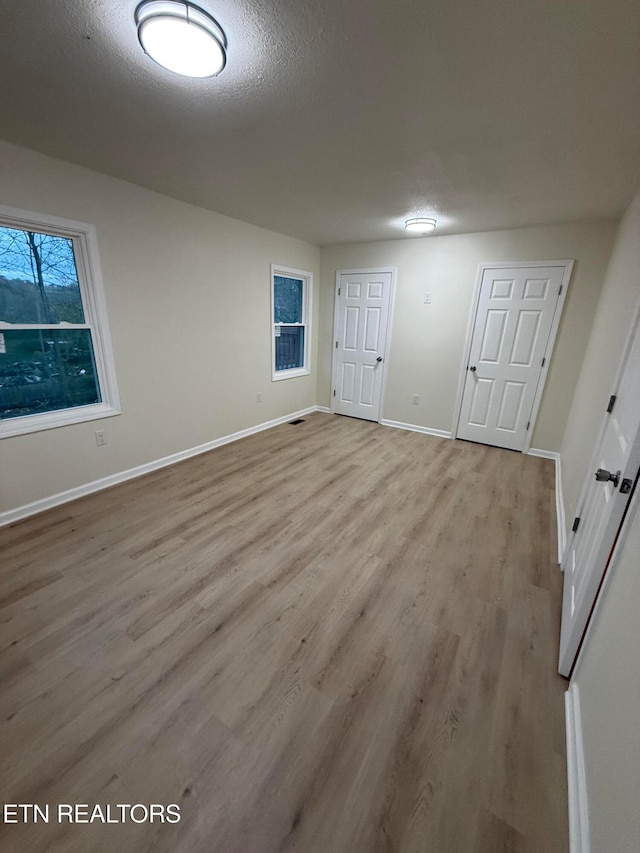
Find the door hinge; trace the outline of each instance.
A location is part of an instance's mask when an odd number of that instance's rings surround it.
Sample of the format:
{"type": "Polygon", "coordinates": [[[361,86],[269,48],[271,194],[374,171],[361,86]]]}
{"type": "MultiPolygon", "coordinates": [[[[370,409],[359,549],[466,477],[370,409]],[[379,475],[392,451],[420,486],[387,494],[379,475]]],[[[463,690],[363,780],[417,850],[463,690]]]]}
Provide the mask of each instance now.
{"type": "Polygon", "coordinates": [[[336,341],[335,344],[335,348],[338,348],[338,341],[336,341]]]}
{"type": "Polygon", "coordinates": [[[580,524],[581,518],[579,517],[575,517],[572,527],[572,532],[576,532],[577,531],[580,524]]]}
{"type": "Polygon", "coordinates": [[[559,288],[558,296],[559,295],[562,293],[563,289],[563,285],[561,284],[559,288]]]}
{"type": "Polygon", "coordinates": [[[613,410],[615,403],[617,399],[617,395],[611,395],[608,404],[606,411],[607,413],[611,413],[613,410]]]}
{"type": "Polygon", "coordinates": [[[333,390],[333,395],[335,398],[336,394],[336,390],[333,390]]]}
{"type": "Polygon", "coordinates": [[[546,362],[546,357],[543,357],[542,360],[542,366],[543,368],[546,362]]]}
{"type": "Polygon", "coordinates": [[[526,430],[528,431],[530,427],[530,423],[532,422],[528,421],[526,426],[526,430]]]}
{"type": "Polygon", "coordinates": [[[339,286],[338,290],[338,294],[340,297],[341,293],[341,289],[339,286]]]}

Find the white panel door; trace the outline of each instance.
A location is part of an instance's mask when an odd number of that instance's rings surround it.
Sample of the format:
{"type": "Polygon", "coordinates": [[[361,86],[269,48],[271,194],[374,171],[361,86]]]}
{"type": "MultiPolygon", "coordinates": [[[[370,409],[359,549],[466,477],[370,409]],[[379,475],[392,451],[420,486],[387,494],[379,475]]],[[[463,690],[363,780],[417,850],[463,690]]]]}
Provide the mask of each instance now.
{"type": "Polygon", "coordinates": [[[546,351],[566,269],[564,265],[557,267],[546,265],[538,267],[488,268],[483,271],[457,432],[459,438],[517,450],[523,450],[546,351]]]}
{"type": "Polygon", "coordinates": [[[337,413],[375,421],[379,420],[387,329],[389,315],[392,281],[392,272],[361,271],[339,273],[336,312],[336,323],[334,347],[334,370],[333,411],[337,413]]]}
{"type": "Polygon", "coordinates": [[[569,675],[590,616],[600,584],[609,561],[640,465],[640,332],[637,328],[623,367],[611,413],[607,414],[604,430],[595,457],[593,470],[589,471],[580,508],[578,526],[569,544],[564,561],[564,585],[559,670],[564,675],[569,675]]]}

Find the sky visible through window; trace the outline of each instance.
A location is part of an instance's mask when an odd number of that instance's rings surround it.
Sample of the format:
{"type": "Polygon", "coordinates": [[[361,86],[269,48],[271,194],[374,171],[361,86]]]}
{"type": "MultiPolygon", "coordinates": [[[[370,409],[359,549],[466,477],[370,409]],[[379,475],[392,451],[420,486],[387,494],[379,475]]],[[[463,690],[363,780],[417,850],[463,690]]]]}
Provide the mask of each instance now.
{"type": "Polygon", "coordinates": [[[63,237],[7,227],[0,227],[0,321],[24,324],[28,323],[55,324],[62,322],[73,323],[84,323],[84,315],[72,240],[63,237]]]}

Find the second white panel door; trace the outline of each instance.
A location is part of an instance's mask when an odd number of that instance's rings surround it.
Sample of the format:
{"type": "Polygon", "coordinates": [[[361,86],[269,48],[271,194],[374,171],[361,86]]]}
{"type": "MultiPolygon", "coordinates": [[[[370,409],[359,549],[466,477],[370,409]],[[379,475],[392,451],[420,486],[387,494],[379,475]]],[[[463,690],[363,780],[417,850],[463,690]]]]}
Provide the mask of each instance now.
{"type": "Polygon", "coordinates": [[[562,624],[560,647],[560,673],[569,676],[604,573],[610,559],[640,466],[640,330],[636,327],[616,392],[605,414],[605,427],[596,453],[594,466],[588,473],[578,517],[574,523],[575,528],[564,562],[564,586],[562,624]]]}
{"type": "Polygon", "coordinates": [[[548,342],[565,272],[565,265],[532,267],[488,268],[483,272],[457,434],[460,438],[516,450],[523,450],[548,342]]]}
{"type": "Polygon", "coordinates": [[[334,378],[333,411],[337,413],[375,421],[379,419],[382,390],[382,381],[392,282],[392,273],[388,271],[383,272],[367,271],[354,273],[344,272],[339,274],[338,283],[335,336],[334,347],[334,378]]]}

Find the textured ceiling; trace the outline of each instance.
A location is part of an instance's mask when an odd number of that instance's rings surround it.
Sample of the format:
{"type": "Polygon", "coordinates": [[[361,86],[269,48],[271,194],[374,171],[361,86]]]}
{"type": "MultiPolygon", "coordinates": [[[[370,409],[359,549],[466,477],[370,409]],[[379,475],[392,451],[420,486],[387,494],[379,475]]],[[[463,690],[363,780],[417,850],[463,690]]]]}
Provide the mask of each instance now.
{"type": "Polygon", "coordinates": [[[200,0],[222,24],[229,38],[228,65],[219,78],[192,81],[168,73],[149,60],[139,49],[133,19],[135,0],[0,0],[0,137],[133,182],[177,198],[322,245],[402,237],[401,222],[408,215],[434,215],[439,221],[438,233],[459,233],[620,215],[640,183],[640,4],[635,0],[237,0],[200,0]]]}

